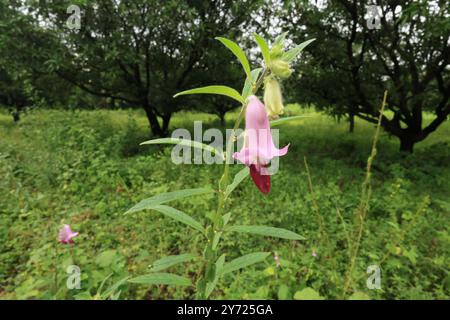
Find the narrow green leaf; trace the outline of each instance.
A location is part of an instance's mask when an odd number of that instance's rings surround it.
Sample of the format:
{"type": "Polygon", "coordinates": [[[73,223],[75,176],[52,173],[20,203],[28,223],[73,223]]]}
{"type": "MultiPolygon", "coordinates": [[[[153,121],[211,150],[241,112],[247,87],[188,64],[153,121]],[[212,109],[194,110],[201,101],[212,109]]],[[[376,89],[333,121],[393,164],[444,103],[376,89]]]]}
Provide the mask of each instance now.
{"type": "Polygon", "coordinates": [[[226,213],[228,214],[224,214],[222,218],[223,218],[223,224],[226,225],[227,225],[231,217],[231,213],[226,213]]]}
{"type": "Polygon", "coordinates": [[[200,142],[187,139],[173,138],[158,138],[160,139],[155,139],[142,142],[140,145],[166,144],[170,144],[183,145],[195,148],[206,150],[212,153],[213,154],[219,154],[223,159],[223,152],[209,145],[204,144],[200,142]]]}
{"type": "Polygon", "coordinates": [[[159,211],[157,212],[159,212],[171,218],[187,225],[203,233],[204,233],[204,229],[201,224],[191,217],[183,212],[180,211],[174,208],[164,205],[155,205],[148,209],[159,211]]]}
{"type": "Polygon", "coordinates": [[[267,258],[270,254],[270,252],[255,252],[257,253],[252,253],[239,257],[224,265],[220,275],[223,275],[240,269],[262,261],[267,258]]]}
{"type": "Polygon", "coordinates": [[[192,260],[196,258],[194,255],[190,254],[182,254],[180,255],[173,255],[164,257],[155,261],[150,267],[151,267],[149,271],[152,272],[157,272],[168,268],[175,265],[192,260]]]}
{"type": "Polygon", "coordinates": [[[276,38],[273,44],[272,43],[272,47],[274,47],[278,45],[283,45],[287,34],[289,32],[285,32],[283,33],[276,37],[276,38]]]}
{"type": "Polygon", "coordinates": [[[252,90],[253,84],[257,81],[260,74],[263,69],[264,68],[258,68],[251,71],[251,78],[247,77],[245,82],[244,87],[242,91],[242,97],[245,99],[252,94],[252,90]]]}
{"type": "Polygon", "coordinates": [[[270,62],[270,59],[269,48],[266,41],[260,36],[258,34],[254,34],[255,39],[259,46],[261,50],[265,63],[266,67],[269,66],[270,62]]]}
{"type": "Polygon", "coordinates": [[[215,191],[209,188],[196,188],[194,189],[187,189],[171,192],[159,194],[141,201],[126,212],[125,214],[136,212],[147,209],[151,209],[153,206],[165,203],[171,201],[177,200],[188,197],[193,196],[211,193],[215,191]]]}
{"type": "Polygon", "coordinates": [[[159,285],[171,285],[192,286],[191,281],[187,278],[177,275],[169,273],[150,273],[150,274],[139,276],[128,280],[129,282],[134,283],[140,284],[159,285]]]}
{"type": "Polygon", "coordinates": [[[225,198],[229,198],[228,197],[233,191],[249,174],[249,168],[247,167],[245,167],[237,173],[234,178],[232,183],[227,186],[225,192],[225,198]]]}
{"type": "Polygon", "coordinates": [[[282,124],[282,123],[290,121],[295,120],[306,118],[310,118],[312,116],[294,116],[290,117],[285,117],[281,118],[271,121],[270,122],[270,126],[273,127],[282,124]]]}
{"type": "Polygon", "coordinates": [[[206,284],[206,297],[207,299],[216,286],[222,272],[225,260],[225,254],[222,254],[217,260],[215,264],[215,276],[213,281],[206,284]]]}
{"type": "Polygon", "coordinates": [[[116,292],[118,288],[122,285],[128,280],[130,279],[130,276],[126,276],[128,277],[123,278],[117,282],[107,289],[101,295],[103,299],[107,299],[108,298],[116,292]]]}
{"type": "Polygon", "coordinates": [[[292,240],[305,240],[305,238],[291,231],[285,229],[266,226],[239,225],[233,225],[228,228],[229,231],[233,231],[243,233],[247,233],[260,235],[265,236],[274,237],[292,240]]]}
{"type": "Polygon", "coordinates": [[[245,101],[241,95],[234,89],[227,86],[219,85],[212,85],[214,86],[210,86],[193,89],[184,91],[176,94],[174,97],[175,98],[182,95],[197,94],[214,94],[227,96],[243,104],[245,101]]]}
{"type": "Polygon", "coordinates": [[[311,39],[304,42],[289,50],[283,54],[282,59],[283,60],[287,62],[290,62],[295,59],[298,54],[303,51],[304,48],[314,41],[315,41],[315,39],[311,39]]]}
{"type": "Polygon", "coordinates": [[[242,66],[246,74],[247,78],[251,77],[250,72],[250,66],[247,58],[244,52],[239,46],[239,45],[232,41],[228,39],[221,37],[216,37],[215,39],[219,40],[222,44],[228,48],[238,59],[242,66]]]}

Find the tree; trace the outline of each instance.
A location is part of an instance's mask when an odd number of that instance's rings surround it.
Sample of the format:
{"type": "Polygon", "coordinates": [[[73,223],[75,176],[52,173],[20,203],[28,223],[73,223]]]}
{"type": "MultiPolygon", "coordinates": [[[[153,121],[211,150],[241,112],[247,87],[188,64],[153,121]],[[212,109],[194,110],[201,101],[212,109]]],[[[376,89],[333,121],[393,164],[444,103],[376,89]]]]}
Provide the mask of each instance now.
{"type": "Polygon", "coordinates": [[[19,41],[16,39],[26,38],[30,41],[37,41],[41,45],[48,43],[43,33],[36,32],[31,27],[32,19],[23,14],[19,14],[3,1],[0,4],[0,103],[9,109],[13,117],[14,121],[19,121],[21,112],[29,107],[35,107],[41,104],[48,106],[62,103],[68,99],[72,93],[73,87],[65,83],[60,81],[56,75],[45,73],[39,70],[38,66],[42,63],[42,60],[35,59],[35,55],[30,51],[27,56],[22,53],[28,51],[24,41],[19,41]]]}
{"type": "MultiPolygon", "coordinates": [[[[98,96],[126,102],[129,105],[142,107],[145,111],[153,134],[161,136],[166,135],[172,113],[185,107],[186,101],[171,98],[175,93],[194,85],[200,72],[207,79],[208,73],[201,69],[204,65],[203,60],[205,51],[215,42],[214,36],[227,34],[232,30],[239,35],[240,26],[250,21],[248,12],[258,5],[260,1],[248,1],[238,4],[228,1],[179,1],[133,0],[117,1],[111,0],[83,1],[62,1],[47,3],[35,1],[28,2],[27,15],[34,18],[33,26],[34,36],[45,31],[45,38],[49,37],[52,44],[44,47],[35,41],[31,41],[33,35],[29,35],[19,40],[26,45],[25,56],[33,52],[39,59],[42,72],[51,72],[87,92],[98,96]],[[78,5],[81,10],[80,30],[68,29],[67,22],[68,17],[67,8],[72,4],[78,5]]],[[[16,7],[17,14],[23,14],[21,10],[16,7]]]]}
{"type": "Polygon", "coordinates": [[[414,144],[423,140],[446,120],[450,112],[450,78],[449,74],[450,44],[449,38],[450,32],[449,7],[445,1],[374,1],[378,7],[379,28],[369,28],[370,24],[378,20],[368,20],[368,12],[364,2],[353,0],[342,0],[322,2],[319,6],[314,2],[301,0],[286,2],[278,13],[285,29],[295,29],[299,38],[313,37],[317,38],[315,44],[307,48],[311,58],[303,64],[304,73],[302,78],[297,80],[297,96],[307,102],[311,102],[335,114],[347,114],[351,120],[354,115],[375,124],[379,115],[378,107],[384,90],[389,90],[389,109],[392,115],[384,114],[382,118],[382,126],[389,133],[399,138],[401,151],[412,152],[414,144]],[[429,123],[424,123],[422,114],[426,111],[432,111],[436,117],[429,123]],[[307,28],[301,28],[298,24],[303,24],[307,28]]]}

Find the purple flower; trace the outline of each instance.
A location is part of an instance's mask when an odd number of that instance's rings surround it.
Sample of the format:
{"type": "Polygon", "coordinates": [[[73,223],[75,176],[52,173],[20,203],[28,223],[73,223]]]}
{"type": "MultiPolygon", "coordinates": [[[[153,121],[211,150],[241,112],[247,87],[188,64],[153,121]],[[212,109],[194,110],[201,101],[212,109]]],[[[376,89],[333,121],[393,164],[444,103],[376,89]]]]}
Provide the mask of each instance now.
{"type": "Polygon", "coordinates": [[[71,239],[79,235],[79,232],[73,232],[70,227],[70,226],[66,224],[60,229],[59,234],[59,242],[65,244],[73,243],[75,242],[71,239]]]}

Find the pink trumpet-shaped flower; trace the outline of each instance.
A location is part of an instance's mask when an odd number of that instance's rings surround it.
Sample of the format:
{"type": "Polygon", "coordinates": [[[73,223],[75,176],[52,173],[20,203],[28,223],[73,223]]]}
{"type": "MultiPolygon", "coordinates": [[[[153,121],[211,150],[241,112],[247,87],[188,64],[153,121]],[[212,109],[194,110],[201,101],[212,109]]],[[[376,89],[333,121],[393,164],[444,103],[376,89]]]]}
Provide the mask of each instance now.
{"type": "Polygon", "coordinates": [[[265,107],[256,96],[252,95],[249,98],[245,116],[245,135],[244,146],[240,151],[233,154],[233,158],[238,160],[250,168],[250,174],[255,184],[264,195],[270,192],[270,175],[267,168],[272,158],[285,155],[288,151],[289,144],[280,150],[274,145],[267,113],[265,107]]]}
{"type": "Polygon", "coordinates": [[[59,234],[59,242],[65,244],[73,243],[75,242],[71,239],[79,235],[79,232],[73,232],[70,227],[70,226],[66,224],[60,229],[59,234]]]}

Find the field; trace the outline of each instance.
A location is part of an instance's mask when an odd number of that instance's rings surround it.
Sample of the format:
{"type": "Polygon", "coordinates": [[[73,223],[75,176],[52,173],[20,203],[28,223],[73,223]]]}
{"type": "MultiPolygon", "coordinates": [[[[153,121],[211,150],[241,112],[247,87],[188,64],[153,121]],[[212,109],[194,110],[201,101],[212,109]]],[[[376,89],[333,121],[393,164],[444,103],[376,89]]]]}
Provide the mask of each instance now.
{"type": "MultiPolygon", "coordinates": [[[[289,229],[305,237],[304,242],[245,235],[241,236],[225,235],[223,246],[232,258],[254,251],[270,251],[274,254],[263,262],[224,277],[211,297],[215,299],[300,299],[306,294],[328,299],[348,298],[395,299],[448,299],[450,295],[450,164],[450,125],[448,121],[427,139],[416,146],[414,154],[406,156],[398,152],[398,140],[381,133],[372,172],[372,195],[360,248],[351,280],[352,295],[343,293],[350,261],[349,245],[356,241],[353,235],[358,223],[354,212],[358,206],[375,129],[373,125],[358,120],[353,134],[348,133],[348,124],[344,121],[339,123],[328,116],[292,105],[287,113],[308,115],[310,117],[279,125],[281,144],[291,143],[289,153],[280,159],[280,171],[272,178],[272,192],[264,198],[247,178],[233,194],[228,208],[233,214],[233,221],[242,224],[261,224],[289,229]],[[366,287],[367,269],[371,264],[381,266],[381,289],[370,290],[366,287]],[[310,173],[305,169],[305,156],[310,173]]],[[[146,119],[140,111],[66,111],[45,109],[31,112],[15,125],[8,114],[0,115],[0,299],[104,299],[104,290],[127,276],[144,274],[153,261],[165,255],[186,252],[202,254],[201,237],[153,210],[124,216],[125,211],[142,199],[164,192],[206,186],[216,187],[222,168],[217,165],[174,165],[170,158],[171,147],[138,145],[149,138],[146,119]],[[58,230],[64,222],[80,233],[73,247],[57,243],[58,230]],[[81,289],[68,290],[66,267],[73,264],[80,266],[81,289]]],[[[124,282],[116,292],[119,299],[177,299],[195,297],[192,287],[148,286],[124,282]]],[[[213,196],[199,196],[173,204],[203,223],[216,204],[213,196]]],[[[192,128],[193,120],[204,120],[204,127],[218,127],[217,117],[200,113],[184,112],[175,115],[171,128],[192,128]]],[[[199,263],[173,267],[173,271],[190,278],[195,274],[199,263]]],[[[227,115],[227,127],[231,127],[235,112],[227,115]]],[[[243,167],[232,166],[233,174],[243,167]]]]}

